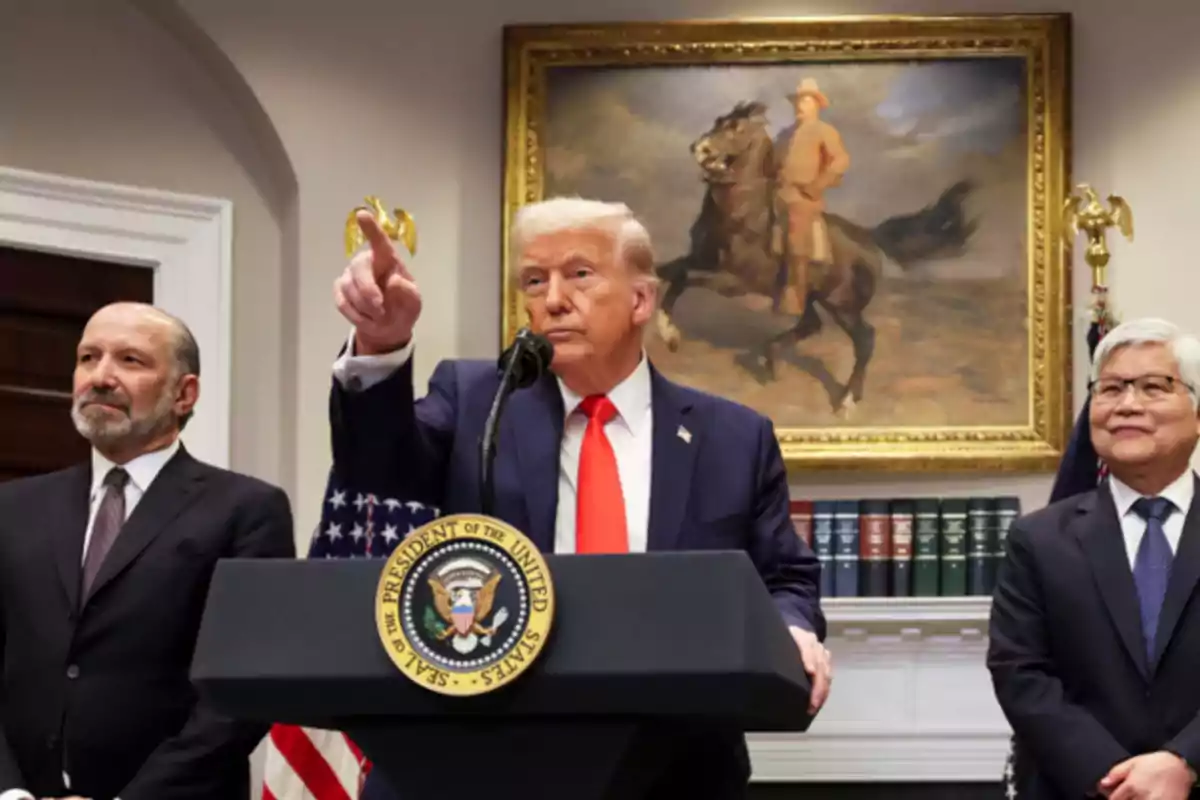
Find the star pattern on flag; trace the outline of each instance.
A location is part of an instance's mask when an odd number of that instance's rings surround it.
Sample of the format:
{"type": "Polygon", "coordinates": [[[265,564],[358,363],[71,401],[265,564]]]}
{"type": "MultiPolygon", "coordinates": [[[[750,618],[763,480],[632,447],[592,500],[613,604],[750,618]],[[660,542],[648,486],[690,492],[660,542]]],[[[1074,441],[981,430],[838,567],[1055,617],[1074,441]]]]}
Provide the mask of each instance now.
{"type": "MultiPolygon", "coordinates": [[[[266,800],[334,800],[358,797],[372,764],[345,733],[277,723],[272,726],[267,741],[262,797],[266,800]]],[[[337,476],[331,469],[327,482],[321,517],[310,540],[308,558],[335,559],[387,558],[404,537],[441,515],[438,508],[407,499],[381,498],[340,483],[337,476]]]]}
{"type": "Polygon", "coordinates": [[[331,482],[324,505],[321,522],[311,541],[309,558],[346,558],[387,557],[404,537],[440,516],[440,508],[412,500],[393,498],[379,498],[375,495],[337,486],[331,482]]]}

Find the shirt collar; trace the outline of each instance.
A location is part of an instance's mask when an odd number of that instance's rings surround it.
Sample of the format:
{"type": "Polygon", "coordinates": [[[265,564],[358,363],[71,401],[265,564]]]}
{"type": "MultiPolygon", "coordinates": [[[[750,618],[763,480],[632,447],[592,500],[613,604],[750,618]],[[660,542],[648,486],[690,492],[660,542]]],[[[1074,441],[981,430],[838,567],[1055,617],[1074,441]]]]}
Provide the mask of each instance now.
{"type": "MultiPolygon", "coordinates": [[[[1180,512],[1186,516],[1190,508],[1194,492],[1194,477],[1192,469],[1188,469],[1157,495],[1171,501],[1180,512]]],[[[1139,499],[1144,496],[1110,474],[1109,479],[1115,505],[1120,516],[1124,516],[1131,512],[1133,504],[1139,499]]]]}
{"type": "MultiPolygon", "coordinates": [[[[123,465],[130,477],[130,481],[143,495],[161,470],[180,448],[180,441],[177,437],[170,445],[161,449],[142,454],[123,465]]],[[[104,479],[110,470],[117,465],[93,448],[92,453],[92,473],[91,498],[94,499],[102,487],[104,479]]]]}
{"type": "MultiPolygon", "coordinates": [[[[609,392],[607,396],[616,408],[618,416],[632,433],[637,434],[651,403],[651,383],[648,358],[644,352],[633,372],[609,392]]],[[[584,398],[567,387],[559,378],[558,383],[567,417],[574,413],[584,398]]]]}

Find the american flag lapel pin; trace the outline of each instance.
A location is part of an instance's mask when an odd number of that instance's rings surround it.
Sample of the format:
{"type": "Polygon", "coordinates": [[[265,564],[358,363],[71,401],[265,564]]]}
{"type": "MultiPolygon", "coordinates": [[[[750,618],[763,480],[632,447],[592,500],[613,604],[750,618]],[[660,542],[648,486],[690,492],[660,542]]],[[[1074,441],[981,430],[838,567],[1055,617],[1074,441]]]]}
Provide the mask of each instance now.
{"type": "Polygon", "coordinates": [[[677,432],[677,436],[686,443],[690,444],[692,436],[691,432],[682,425],[679,425],[677,432]]]}

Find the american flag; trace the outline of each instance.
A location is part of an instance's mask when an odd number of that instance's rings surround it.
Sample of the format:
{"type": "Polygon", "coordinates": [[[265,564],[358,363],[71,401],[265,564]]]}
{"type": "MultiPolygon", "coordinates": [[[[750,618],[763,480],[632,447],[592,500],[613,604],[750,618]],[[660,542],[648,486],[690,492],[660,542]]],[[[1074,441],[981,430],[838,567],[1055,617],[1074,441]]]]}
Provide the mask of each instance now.
{"type": "MultiPolygon", "coordinates": [[[[1066,449],[1057,471],[1049,502],[1052,503],[1096,488],[1105,473],[1105,467],[1095,450],[1090,436],[1090,392],[1077,418],[1066,449]]],[[[1093,296],[1090,322],[1086,337],[1089,366],[1094,357],[1095,351],[1100,341],[1117,323],[1107,300],[1107,286],[1095,285],[1092,290],[1093,296]]],[[[1018,744],[1014,736],[1010,739],[1004,771],[1004,789],[1007,800],[1017,800],[1018,794],[1020,757],[1018,744]]]]}
{"type": "MultiPolygon", "coordinates": [[[[371,766],[358,747],[343,732],[275,724],[267,736],[262,800],[357,800],[371,766]]],[[[416,502],[392,498],[381,499],[340,484],[331,470],[328,480],[320,522],[311,539],[308,558],[386,558],[407,534],[439,516],[439,509],[416,502]]]]}

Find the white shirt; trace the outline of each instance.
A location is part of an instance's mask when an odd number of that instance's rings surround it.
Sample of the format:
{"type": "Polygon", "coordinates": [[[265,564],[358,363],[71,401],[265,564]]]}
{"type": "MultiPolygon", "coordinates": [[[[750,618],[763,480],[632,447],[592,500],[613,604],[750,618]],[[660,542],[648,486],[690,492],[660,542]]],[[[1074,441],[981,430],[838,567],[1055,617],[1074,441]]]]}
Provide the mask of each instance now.
{"type": "MultiPolygon", "coordinates": [[[[647,546],[653,435],[650,371],[645,354],[633,372],[607,395],[619,413],[604,426],[615,455],[625,503],[629,552],[645,552],[647,546]]],[[[575,522],[579,457],[587,421],[577,407],[583,398],[571,391],[559,380],[566,415],[561,446],[554,548],[555,554],[575,553],[575,522]]],[[[413,342],[393,353],[371,356],[353,356],[353,332],[345,351],[333,364],[333,374],[342,386],[352,391],[366,389],[384,380],[409,359],[413,351],[413,342]]]]}
{"type": "MultiPolygon", "coordinates": [[[[1131,570],[1135,564],[1137,552],[1148,523],[1133,510],[1133,505],[1142,495],[1110,474],[1109,480],[1115,506],[1118,513],[1131,570]]],[[[1177,552],[1185,519],[1189,511],[1194,492],[1194,482],[1193,471],[1189,469],[1157,495],[1171,501],[1176,507],[1163,523],[1164,531],[1173,554],[1177,552]]]]}
{"type": "MultiPolygon", "coordinates": [[[[125,519],[129,518],[137,504],[166,464],[179,449],[181,442],[177,439],[168,446],[159,450],[143,454],[123,465],[130,476],[124,491],[125,499],[125,519]]],[[[111,469],[117,465],[94,449],[91,456],[92,468],[92,479],[90,493],[90,511],[82,550],[80,555],[81,565],[85,559],[97,513],[105,492],[104,480],[111,469]]],[[[34,800],[32,795],[22,789],[11,789],[0,793],[0,800],[34,800]]],[[[70,778],[64,773],[64,783],[70,790],[70,778]]]]}

